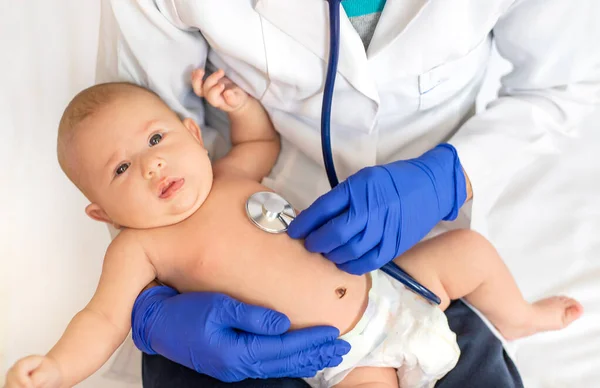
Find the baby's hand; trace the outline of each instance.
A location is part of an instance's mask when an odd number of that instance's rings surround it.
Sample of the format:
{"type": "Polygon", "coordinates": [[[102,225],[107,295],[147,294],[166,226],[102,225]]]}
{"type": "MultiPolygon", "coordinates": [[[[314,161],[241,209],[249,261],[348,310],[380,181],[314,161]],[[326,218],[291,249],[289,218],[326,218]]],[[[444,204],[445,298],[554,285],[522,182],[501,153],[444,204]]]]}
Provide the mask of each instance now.
{"type": "Polygon", "coordinates": [[[6,384],[4,388],[47,388],[60,387],[62,378],[57,363],[52,359],[48,357],[38,356],[29,356],[18,361],[8,372],[6,379],[6,384]]]}
{"type": "Polygon", "coordinates": [[[248,100],[248,94],[226,77],[223,70],[220,69],[203,80],[204,73],[204,69],[197,69],[192,74],[192,84],[194,92],[199,96],[204,98],[213,106],[229,113],[239,110],[245,105],[248,100]]]}

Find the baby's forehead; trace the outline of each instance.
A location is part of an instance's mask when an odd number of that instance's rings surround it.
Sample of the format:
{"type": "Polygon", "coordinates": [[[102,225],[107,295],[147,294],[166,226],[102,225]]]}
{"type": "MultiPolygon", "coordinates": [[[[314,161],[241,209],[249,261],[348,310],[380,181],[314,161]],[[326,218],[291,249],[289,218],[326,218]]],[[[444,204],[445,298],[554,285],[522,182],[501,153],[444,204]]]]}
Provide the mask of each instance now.
{"type": "Polygon", "coordinates": [[[118,139],[125,139],[129,137],[130,133],[154,118],[155,116],[160,115],[160,109],[152,99],[148,99],[147,96],[136,94],[129,96],[123,96],[106,104],[85,120],[82,124],[86,127],[83,132],[99,132],[99,135],[109,136],[118,139]]]}
{"type": "MultiPolygon", "coordinates": [[[[99,170],[102,166],[118,148],[119,137],[110,136],[106,133],[103,134],[101,130],[95,126],[91,125],[75,133],[71,141],[71,145],[68,152],[71,154],[71,161],[80,172],[91,173],[95,170],[99,170]]],[[[125,134],[121,135],[115,134],[118,136],[125,136],[125,134]]]]}
{"type": "Polygon", "coordinates": [[[75,141],[79,143],[81,151],[96,159],[102,158],[107,152],[109,157],[113,153],[124,147],[130,142],[149,131],[157,123],[167,123],[177,117],[170,109],[159,106],[157,102],[136,96],[135,98],[127,98],[120,101],[115,100],[81,122],[81,129],[76,131],[76,137],[75,141]]]}
{"type": "MultiPolygon", "coordinates": [[[[118,118],[109,111],[103,112],[100,111],[95,114],[88,117],[78,125],[79,127],[74,132],[70,142],[71,146],[69,148],[77,160],[84,161],[94,161],[108,158],[121,147],[125,141],[133,136],[133,131],[129,129],[130,125],[120,124],[118,118]]],[[[81,164],[87,167],[87,162],[81,164]]]]}
{"type": "Polygon", "coordinates": [[[109,99],[103,101],[95,107],[94,112],[80,122],[82,132],[92,138],[108,138],[112,141],[127,140],[134,132],[139,130],[149,122],[154,120],[178,117],[157,95],[147,90],[137,87],[126,87],[111,95],[109,99]]]}

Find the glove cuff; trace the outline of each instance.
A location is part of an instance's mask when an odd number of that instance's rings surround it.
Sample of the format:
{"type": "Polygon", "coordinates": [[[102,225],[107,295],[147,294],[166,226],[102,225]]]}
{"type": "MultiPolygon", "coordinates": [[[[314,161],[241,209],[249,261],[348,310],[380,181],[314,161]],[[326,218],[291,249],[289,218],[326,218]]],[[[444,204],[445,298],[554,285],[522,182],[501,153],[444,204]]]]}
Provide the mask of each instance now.
{"type": "Polygon", "coordinates": [[[132,338],[137,348],[144,353],[151,355],[157,354],[152,348],[150,344],[150,335],[155,321],[154,317],[156,313],[160,308],[161,304],[164,300],[173,297],[179,293],[175,290],[166,286],[156,286],[142,292],[135,301],[132,311],[132,338]]]}
{"type": "Polygon", "coordinates": [[[456,220],[460,209],[466,200],[466,178],[456,150],[451,144],[443,143],[419,157],[417,160],[427,165],[434,177],[433,181],[437,193],[441,211],[440,218],[445,221],[456,220]]]}

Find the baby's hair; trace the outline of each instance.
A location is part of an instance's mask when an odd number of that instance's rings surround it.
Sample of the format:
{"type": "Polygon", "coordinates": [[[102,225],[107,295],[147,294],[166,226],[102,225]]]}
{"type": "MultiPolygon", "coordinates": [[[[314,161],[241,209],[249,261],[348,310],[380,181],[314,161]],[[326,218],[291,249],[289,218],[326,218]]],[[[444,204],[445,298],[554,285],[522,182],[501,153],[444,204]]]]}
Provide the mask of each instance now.
{"type": "Polygon", "coordinates": [[[150,90],[132,83],[122,82],[113,82],[109,83],[98,84],[87,88],[77,94],[70,102],[65,109],[62,116],[59,124],[57,142],[57,155],[60,166],[70,180],[85,194],[86,194],[81,186],[75,169],[73,164],[77,162],[68,157],[70,144],[73,137],[80,124],[87,118],[92,116],[117,99],[138,93],[148,93],[160,99],[157,94],[150,90]]]}

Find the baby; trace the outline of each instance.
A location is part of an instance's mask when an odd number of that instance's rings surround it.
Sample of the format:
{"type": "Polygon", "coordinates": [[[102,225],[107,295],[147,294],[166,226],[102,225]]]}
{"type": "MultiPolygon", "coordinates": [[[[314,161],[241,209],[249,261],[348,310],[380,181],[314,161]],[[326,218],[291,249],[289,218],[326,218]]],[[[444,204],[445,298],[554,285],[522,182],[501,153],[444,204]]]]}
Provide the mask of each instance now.
{"type": "Polygon", "coordinates": [[[431,386],[454,367],[460,351],[443,312],[451,300],[463,297],[482,312],[508,340],[544,331],[564,328],[582,314],[582,306],[572,298],[552,297],[530,304],[523,299],[511,275],[492,246],[480,236],[467,230],[450,232],[421,243],[394,261],[443,300],[440,306],[433,306],[378,270],[358,277],[342,271],[323,256],[306,251],[302,243],[284,234],[269,234],[252,225],[245,213],[245,201],[255,192],[269,190],[259,183],[270,171],[279,153],[279,138],[262,106],[224,76],[222,69],[205,78],[202,70],[193,72],[192,85],[196,94],[230,115],[232,148],[226,156],[211,165],[198,125],[191,118],[181,120],[157,95],[141,87],[125,83],[100,84],[84,90],[73,99],[64,112],[58,133],[58,158],[63,171],[91,202],[85,212],[95,220],[106,222],[123,230],[108,247],[98,288],[89,304],[73,318],[62,337],[46,356],[29,356],[17,362],[7,374],[7,387],[71,387],[100,368],[128,335],[132,308],[137,295],[155,279],[182,292],[205,291],[224,293],[244,302],[275,309],[289,316],[293,329],[322,325],[333,325],[353,347],[339,366],[318,372],[314,378],[306,379],[312,386],[325,387],[380,383],[391,386],[414,387],[431,386]]]}

